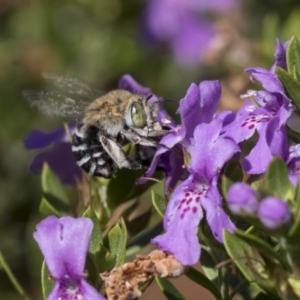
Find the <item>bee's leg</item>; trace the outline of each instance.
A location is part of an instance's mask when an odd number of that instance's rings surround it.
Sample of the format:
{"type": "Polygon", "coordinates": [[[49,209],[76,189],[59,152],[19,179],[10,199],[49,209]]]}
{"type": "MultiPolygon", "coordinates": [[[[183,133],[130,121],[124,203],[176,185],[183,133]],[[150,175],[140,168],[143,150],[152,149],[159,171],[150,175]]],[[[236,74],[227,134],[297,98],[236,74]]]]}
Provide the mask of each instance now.
{"type": "Polygon", "coordinates": [[[118,166],[120,168],[126,168],[135,170],[136,169],[141,169],[141,165],[133,159],[129,157],[127,157],[120,146],[114,141],[105,137],[106,136],[100,135],[99,138],[102,145],[104,149],[107,153],[114,161],[118,166]]]}
{"type": "Polygon", "coordinates": [[[132,131],[130,131],[122,130],[121,132],[127,139],[135,144],[140,144],[144,146],[148,146],[153,147],[157,146],[158,142],[157,141],[150,138],[148,138],[141,136],[138,135],[132,131]]]}
{"type": "Polygon", "coordinates": [[[132,131],[136,133],[138,136],[143,137],[149,138],[150,137],[154,138],[158,138],[163,136],[169,132],[169,130],[151,130],[153,131],[147,130],[146,132],[146,130],[134,127],[130,127],[132,131]]]}

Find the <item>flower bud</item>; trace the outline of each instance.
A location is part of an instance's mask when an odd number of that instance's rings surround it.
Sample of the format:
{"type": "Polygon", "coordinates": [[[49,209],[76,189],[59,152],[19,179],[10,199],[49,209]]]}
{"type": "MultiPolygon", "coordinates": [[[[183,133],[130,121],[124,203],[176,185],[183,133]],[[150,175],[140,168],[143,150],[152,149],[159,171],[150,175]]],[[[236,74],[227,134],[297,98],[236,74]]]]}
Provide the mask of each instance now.
{"type": "Polygon", "coordinates": [[[283,225],[288,223],[291,219],[291,212],[289,207],[287,203],[282,200],[278,198],[272,197],[267,197],[263,199],[263,200],[259,205],[258,209],[258,213],[260,220],[263,224],[266,227],[270,229],[275,229],[283,225]]]}
{"type": "Polygon", "coordinates": [[[235,183],[229,188],[227,196],[227,202],[229,207],[232,212],[239,215],[240,214],[244,212],[245,213],[252,214],[256,212],[258,205],[257,194],[255,190],[253,189],[248,185],[244,183],[235,183]]]}

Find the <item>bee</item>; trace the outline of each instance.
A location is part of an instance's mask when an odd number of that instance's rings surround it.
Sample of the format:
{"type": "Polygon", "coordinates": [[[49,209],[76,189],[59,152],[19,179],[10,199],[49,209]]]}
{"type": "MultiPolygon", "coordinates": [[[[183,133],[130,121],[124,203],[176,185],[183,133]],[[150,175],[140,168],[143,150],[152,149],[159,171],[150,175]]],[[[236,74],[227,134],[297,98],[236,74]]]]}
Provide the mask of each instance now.
{"type": "MultiPolygon", "coordinates": [[[[158,108],[156,98],[151,95],[146,96],[132,93],[126,90],[119,89],[111,91],[98,97],[96,92],[88,86],[76,78],[65,77],[47,73],[42,76],[53,83],[56,89],[40,92],[28,90],[23,92],[24,97],[28,99],[32,106],[36,106],[43,112],[51,116],[56,115],[66,117],[78,118],[77,126],[72,138],[72,151],[77,163],[83,170],[91,175],[109,178],[114,177],[117,170],[123,168],[134,170],[143,169],[143,164],[139,157],[130,157],[123,151],[122,147],[128,143],[133,143],[139,146],[156,148],[160,140],[169,130],[162,127],[157,120],[158,108]]],[[[140,158],[144,157],[141,153],[140,158]]]]}

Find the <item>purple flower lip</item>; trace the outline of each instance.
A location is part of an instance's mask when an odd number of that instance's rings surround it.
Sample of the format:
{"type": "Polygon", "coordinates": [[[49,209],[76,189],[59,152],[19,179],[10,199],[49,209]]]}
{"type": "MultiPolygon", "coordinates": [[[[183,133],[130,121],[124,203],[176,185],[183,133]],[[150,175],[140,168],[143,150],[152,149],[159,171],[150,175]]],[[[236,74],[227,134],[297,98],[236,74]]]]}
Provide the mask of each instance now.
{"type": "Polygon", "coordinates": [[[287,224],[291,221],[292,217],[290,209],[287,203],[285,202],[281,199],[274,197],[265,197],[259,205],[258,209],[258,213],[260,220],[264,226],[270,229],[276,229],[282,226],[287,224]]]}
{"type": "MultiPolygon", "coordinates": [[[[240,150],[234,141],[228,138],[221,136],[222,124],[221,120],[213,119],[220,99],[221,91],[220,83],[216,81],[204,81],[199,86],[192,84],[188,90],[186,95],[180,102],[179,112],[182,120],[182,124],[163,138],[161,144],[167,146],[158,148],[152,164],[157,164],[159,156],[168,155],[169,163],[178,167],[175,174],[170,171],[167,175],[167,183],[171,182],[174,187],[178,180],[183,179],[174,191],[168,204],[164,220],[165,233],[153,239],[152,242],[163,250],[171,252],[183,265],[193,265],[199,260],[201,249],[197,236],[199,224],[206,212],[206,220],[216,240],[222,243],[222,232],[223,228],[231,232],[236,228],[225,213],[222,207],[221,197],[218,191],[217,183],[222,167],[234,154],[240,150]],[[175,146],[185,150],[190,159],[185,169],[182,168],[182,156],[171,150],[175,146]],[[174,159],[173,154],[178,155],[174,159]],[[181,163],[178,162],[181,157],[181,163]]],[[[154,168],[152,167],[147,171],[151,174],[154,168]]]]}
{"type": "Polygon", "coordinates": [[[59,219],[53,216],[50,216],[43,220],[36,226],[36,230],[33,236],[40,248],[52,277],[56,280],[54,288],[47,299],[50,300],[64,299],[68,300],[75,299],[86,299],[105,300],[93,287],[89,285],[83,277],[86,257],[93,225],[92,221],[87,218],[79,218],[63,217],[59,219]]]}

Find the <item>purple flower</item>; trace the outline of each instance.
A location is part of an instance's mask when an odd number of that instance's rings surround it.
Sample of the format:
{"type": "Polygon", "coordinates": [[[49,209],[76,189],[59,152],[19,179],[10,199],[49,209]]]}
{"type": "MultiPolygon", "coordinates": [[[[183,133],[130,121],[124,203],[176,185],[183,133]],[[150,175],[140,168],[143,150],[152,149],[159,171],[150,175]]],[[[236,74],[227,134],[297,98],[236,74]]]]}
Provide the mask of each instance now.
{"type": "Polygon", "coordinates": [[[284,127],[293,110],[290,100],[282,92],[257,91],[259,92],[252,91],[244,96],[248,101],[236,114],[232,113],[227,114],[223,119],[224,127],[224,135],[232,138],[237,144],[248,139],[257,131],[259,138],[256,144],[248,156],[245,157],[242,164],[245,171],[250,174],[260,174],[265,172],[268,165],[275,155],[284,158],[287,153],[287,135],[284,127]],[[225,121],[230,118],[229,122],[225,121]]]}
{"type": "Polygon", "coordinates": [[[176,61],[179,65],[192,67],[194,63],[199,61],[203,55],[208,49],[209,44],[215,36],[215,30],[212,23],[203,16],[199,15],[209,11],[214,11],[223,12],[229,10],[236,4],[236,0],[212,1],[179,0],[175,1],[169,0],[148,0],[147,4],[145,17],[147,30],[152,39],[158,41],[163,41],[169,43],[176,61]]]}
{"type": "MultiPolygon", "coordinates": [[[[40,174],[42,171],[44,163],[48,163],[51,168],[64,184],[75,185],[77,181],[81,179],[82,175],[82,171],[78,166],[72,152],[70,143],[64,127],[49,133],[46,133],[38,130],[34,130],[25,138],[24,142],[25,148],[30,149],[43,149],[48,147],[48,149],[37,154],[33,159],[30,165],[30,169],[34,172],[40,174]]],[[[70,125],[70,132],[72,133],[75,129],[75,125],[70,125]]]]}
{"type": "MultiPolygon", "coordinates": [[[[232,233],[234,226],[222,208],[221,197],[217,188],[217,184],[220,172],[224,165],[239,149],[235,142],[228,138],[220,136],[222,128],[222,122],[213,118],[220,99],[221,88],[218,81],[204,81],[199,86],[192,84],[188,90],[185,98],[181,100],[179,110],[182,121],[181,127],[176,128],[169,134],[162,139],[161,144],[165,145],[158,149],[153,162],[154,165],[162,153],[166,153],[171,147],[179,146],[183,148],[187,156],[186,165],[188,177],[178,185],[172,195],[167,208],[164,220],[164,228],[166,233],[153,239],[152,242],[164,250],[170,252],[184,265],[193,265],[199,260],[201,250],[197,235],[199,223],[203,217],[203,210],[206,214],[206,219],[216,239],[222,243],[222,229],[225,228],[232,233]]],[[[153,164],[149,169],[153,171],[153,164]]]]}
{"type": "Polygon", "coordinates": [[[275,229],[284,225],[290,222],[291,218],[291,212],[289,207],[287,203],[282,200],[278,198],[272,197],[265,197],[259,205],[258,209],[258,213],[260,220],[264,225],[265,226],[270,229],[275,229]]]}
{"type": "Polygon", "coordinates": [[[55,285],[53,290],[47,299],[49,300],[66,299],[87,299],[100,300],[105,298],[98,293],[94,288],[87,283],[83,276],[86,257],[93,225],[92,221],[87,218],[79,218],[63,217],[59,219],[53,216],[49,216],[37,225],[36,231],[33,235],[39,246],[42,252],[49,270],[52,276],[55,281],[55,285]]]}
{"type": "Polygon", "coordinates": [[[232,212],[238,215],[239,215],[243,213],[254,214],[257,210],[258,204],[257,195],[258,197],[257,192],[248,185],[244,183],[235,183],[229,188],[227,196],[227,202],[229,207],[232,212]]]}

